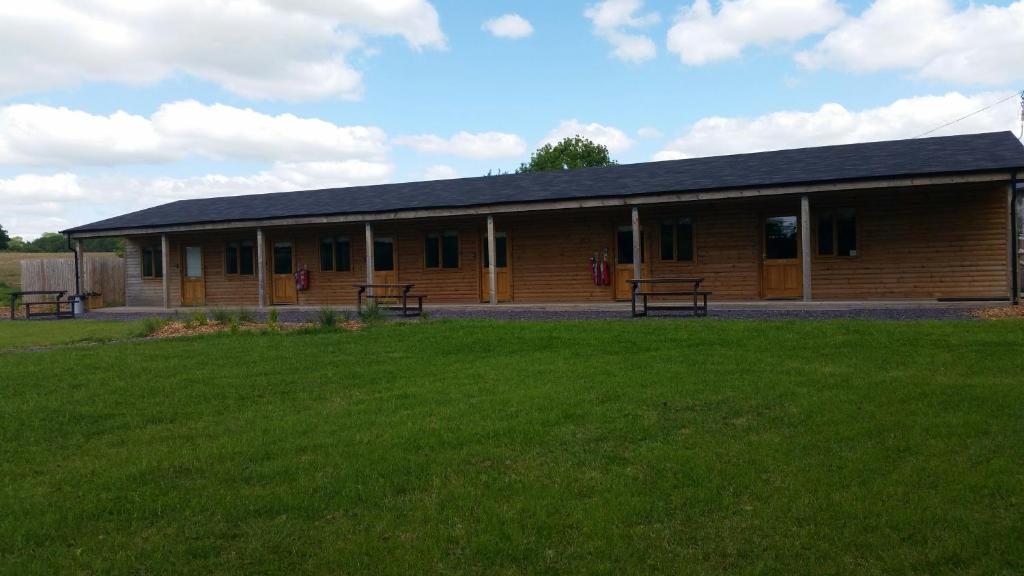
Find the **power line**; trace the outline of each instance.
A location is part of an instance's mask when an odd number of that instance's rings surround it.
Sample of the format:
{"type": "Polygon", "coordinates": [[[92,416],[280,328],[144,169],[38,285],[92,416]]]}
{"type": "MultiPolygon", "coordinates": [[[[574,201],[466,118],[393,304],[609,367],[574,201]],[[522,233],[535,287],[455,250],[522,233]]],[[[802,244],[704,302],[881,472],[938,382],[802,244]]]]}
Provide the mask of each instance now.
{"type": "Polygon", "coordinates": [[[1016,92],[998,101],[994,102],[975,111],[960,117],[916,136],[913,138],[918,138],[923,137],[975,115],[985,111],[997,105],[1019,96],[1024,100],[1024,91],[1016,92]]]}

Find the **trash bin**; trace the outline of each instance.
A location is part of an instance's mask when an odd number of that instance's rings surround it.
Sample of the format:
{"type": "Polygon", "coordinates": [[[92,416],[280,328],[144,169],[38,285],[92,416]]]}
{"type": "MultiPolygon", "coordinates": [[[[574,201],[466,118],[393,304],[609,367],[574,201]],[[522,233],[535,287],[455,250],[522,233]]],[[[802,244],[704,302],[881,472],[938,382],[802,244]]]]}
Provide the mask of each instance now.
{"type": "Polygon", "coordinates": [[[76,316],[83,315],[85,311],[84,300],[84,295],[73,295],[69,297],[69,301],[74,315],[76,316]]]}

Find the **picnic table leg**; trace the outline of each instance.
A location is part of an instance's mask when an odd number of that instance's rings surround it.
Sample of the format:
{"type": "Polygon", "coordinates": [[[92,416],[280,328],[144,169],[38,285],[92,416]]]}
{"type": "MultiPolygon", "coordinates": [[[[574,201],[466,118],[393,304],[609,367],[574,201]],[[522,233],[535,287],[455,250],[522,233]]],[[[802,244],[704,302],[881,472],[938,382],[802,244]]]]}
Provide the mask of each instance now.
{"type": "Polygon", "coordinates": [[[637,297],[635,284],[631,291],[631,313],[632,317],[637,317],[636,306],[636,301],[637,297]]]}

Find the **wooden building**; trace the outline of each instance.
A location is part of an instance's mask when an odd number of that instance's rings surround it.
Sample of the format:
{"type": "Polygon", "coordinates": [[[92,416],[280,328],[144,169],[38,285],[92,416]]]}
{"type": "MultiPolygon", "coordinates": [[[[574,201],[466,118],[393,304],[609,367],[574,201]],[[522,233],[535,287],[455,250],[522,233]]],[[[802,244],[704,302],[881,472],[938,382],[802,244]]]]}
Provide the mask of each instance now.
{"type": "Polygon", "coordinates": [[[1010,132],[1005,132],[800,149],[562,171],[179,201],[63,231],[71,240],[118,235],[127,238],[127,302],[128,306],[273,305],[354,304],[356,283],[410,282],[433,303],[480,303],[605,302],[629,298],[627,278],[700,276],[716,300],[1016,299],[1018,284],[1016,242],[1020,211],[1016,173],[1024,171],[1024,147],[1010,132]],[[607,262],[608,278],[595,277],[593,260],[607,262]],[[295,272],[308,271],[308,289],[296,289],[295,272]]]}

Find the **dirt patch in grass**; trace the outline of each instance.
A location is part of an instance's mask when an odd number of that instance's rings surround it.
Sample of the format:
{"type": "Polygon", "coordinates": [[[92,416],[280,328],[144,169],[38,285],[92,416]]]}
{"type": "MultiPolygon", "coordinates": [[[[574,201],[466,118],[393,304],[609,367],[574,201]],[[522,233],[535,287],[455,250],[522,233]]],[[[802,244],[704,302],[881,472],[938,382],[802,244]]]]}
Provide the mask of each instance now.
{"type": "Polygon", "coordinates": [[[993,320],[1000,319],[1024,319],[1024,306],[1001,306],[999,307],[985,308],[973,310],[971,314],[979,318],[993,320]]]}
{"type": "MultiPolygon", "coordinates": [[[[148,336],[157,339],[202,335],[228,331],[232,331],[232,324],[215,321],[200,325],[177,321],[171,321],[148,336]]],[[[278,323],[272,328],[268,323],[238,323],[237,329],[243,331],[265,331],[288,332],[304,329],[317,328],[318,324],[308,323],[278,323]]],[[[337,324],[337,328],[343,330],[356,331],[361,329],[366,325],[358,321],[348,321],[337,324]]]]}

